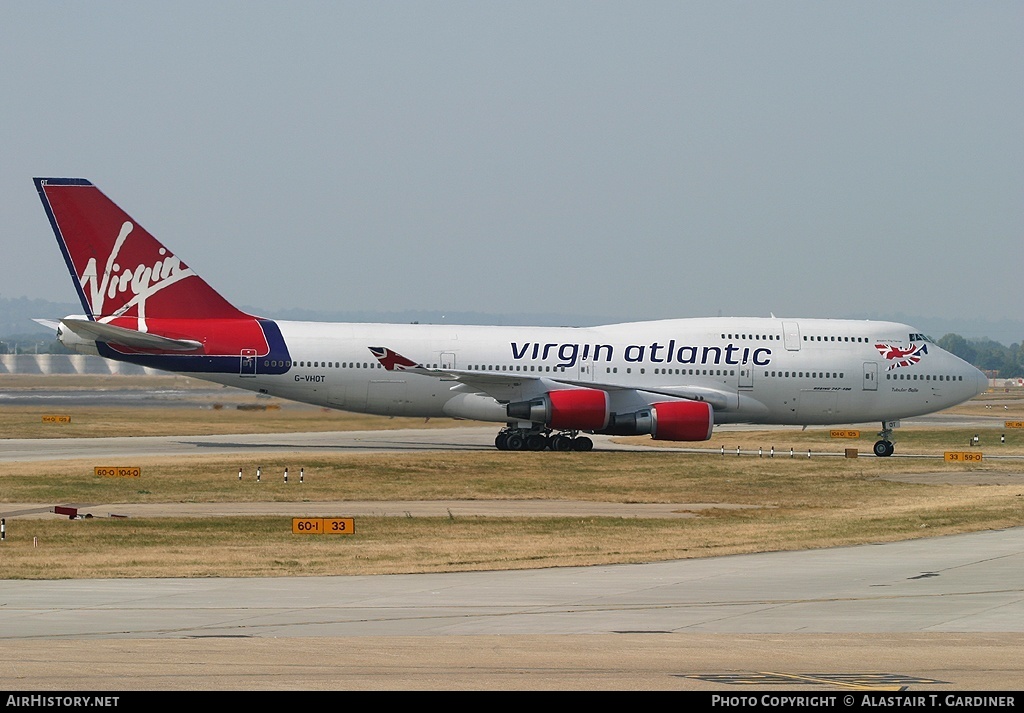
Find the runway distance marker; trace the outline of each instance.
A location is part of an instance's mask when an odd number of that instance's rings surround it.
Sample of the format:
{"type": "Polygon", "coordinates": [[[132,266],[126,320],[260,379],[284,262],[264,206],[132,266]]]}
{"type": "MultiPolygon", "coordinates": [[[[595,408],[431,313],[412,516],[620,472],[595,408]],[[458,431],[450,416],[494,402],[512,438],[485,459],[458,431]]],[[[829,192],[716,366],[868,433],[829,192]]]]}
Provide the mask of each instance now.
{"type": "Polygon", "coordinates": [[[71,415],[42,415],[42,423],[60,423],[62,424],[71,422],[71,415]]]}
{"type": "Polygon", "coordinates": [[[292,534],[355,534],[354,518],[292,518],[292,534]]]}
{"type": "Polygon", "coordinates": [[[944,460],[947,462],[981,462],[983,459],[983,454],[980,452],[952,452],[948,451],[944,453],[944,460]]]}
{"type": "Polygon", "coordinates": [[[830,431],[830,438],[840,438],[855,439],[860,438],[860,430],[842,429],[834,429],[830,431]]]}
{"type": "Polygon", "coordinates": [[[94,474],[99,477],[139,478],[141,475],[141,467],[120,467],[109,466],[105,467],[94,467],[94,474]]]}
{"type": "Polygon", "coordinates": [[[324,518],[325,534],[354,534],[355,530],[354,518],[324,518]]]}

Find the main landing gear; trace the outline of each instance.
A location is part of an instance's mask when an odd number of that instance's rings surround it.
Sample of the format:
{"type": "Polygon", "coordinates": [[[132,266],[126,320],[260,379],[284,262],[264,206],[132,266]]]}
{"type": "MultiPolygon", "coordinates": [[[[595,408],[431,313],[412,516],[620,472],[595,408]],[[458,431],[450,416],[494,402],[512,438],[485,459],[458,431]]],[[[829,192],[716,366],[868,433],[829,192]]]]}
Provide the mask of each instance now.
{"type": "Polygon", "coordinates": [[[883,457],[891,456],[894,452],[894,445],[891,440],[893,432],[891,428],[888,428],[886,422],[882,422],[882,429],[878,434],[880,440],[876,441],[873,447],[874,456],[883,457]]]}
{"type": "Polygon", "coordinates": [[[495,439],[495,446],[500,450],[523,451],[541,451],[548,449],[555,451],[589,451],[593,449],[593,441],[589,437],[581,436],[575,431],[552,434],[550,431],[535,430],[519,428],[504,428],[497,435],[495,439]]]}

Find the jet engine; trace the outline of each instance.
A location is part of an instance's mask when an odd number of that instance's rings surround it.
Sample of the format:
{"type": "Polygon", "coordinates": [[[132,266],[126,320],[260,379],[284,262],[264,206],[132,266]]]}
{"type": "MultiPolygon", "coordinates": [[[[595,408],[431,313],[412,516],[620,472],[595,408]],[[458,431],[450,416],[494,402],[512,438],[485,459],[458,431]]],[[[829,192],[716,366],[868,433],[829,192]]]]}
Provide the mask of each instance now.
{"type": "Polygon", "coordinates": [[[626,414],[613,414],[607,429],[601,432],[613,435],[634,435],[651,434],[654,440],[683,441],[703,441],[711,438],[714,423],[713,410],[709,403],[697,401],[656,402],[649,408],[626,414]]]}
{"type": "Polygon", "coordinates": [[[538,398],[528,401],[509,403],[505,409],[510,419],[540,423],[555,429],[568,430],[600,431],[608,424],[610,415],[608,396],[605,391],[594,389],[568,389],[549,392],[538,398]]]}

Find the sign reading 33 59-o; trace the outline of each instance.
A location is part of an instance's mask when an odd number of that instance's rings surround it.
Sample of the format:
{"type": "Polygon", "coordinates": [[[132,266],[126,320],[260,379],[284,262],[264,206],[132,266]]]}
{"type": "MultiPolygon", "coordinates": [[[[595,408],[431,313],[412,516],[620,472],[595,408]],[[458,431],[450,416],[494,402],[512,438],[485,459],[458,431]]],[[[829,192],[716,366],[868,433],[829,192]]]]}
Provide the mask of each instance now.
{"type": "Polygon", "coordinates": [[[944,461],[949,462],[974,463],[981,462],[983,459],[983,454],[980,452],[964,452],[948,451],[944,453],[944,461]]]}

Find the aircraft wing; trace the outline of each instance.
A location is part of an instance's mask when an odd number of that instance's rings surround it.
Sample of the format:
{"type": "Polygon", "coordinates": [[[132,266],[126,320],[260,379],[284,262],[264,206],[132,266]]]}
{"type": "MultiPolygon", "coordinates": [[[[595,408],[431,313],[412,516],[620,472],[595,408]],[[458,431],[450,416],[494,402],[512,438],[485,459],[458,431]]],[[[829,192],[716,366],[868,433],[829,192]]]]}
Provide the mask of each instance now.
{"type": "Polygon", "coordinates": [[[557,378],[549,375],[522,373],[515,373],[452,369],[427,367],[408,358],[386,347],[369,347],[370,351],[386,370],[421,374],[447,381],[456,381],[467,384],[491,385],[496,387],[505,386],[517,386],[527,382],[552,381],[560,383],[576,383],[569,380],[557,378]]]}
{"type": "Polygon", "coordinates": [[[551,374],[515,373],[431,368],[415,362],[387,348],[370,347],[371,351],[386,369],[420,374],[458,383],[478,392],[490,395],[500,402],[508,401],[508,390],[526,385],[530,382],[535,382],[538,394],[551,390],[545,384],[563,384],[569,386],[602,390],[607,392],[622,391],[633,391],[672,398],[708,402],[717,410],[727,410],[737,406],[737,393],[706,387],[686,385],[639,389],[635,387],[568,378],[551,374]]]}
{"type": "Polygon", "coordinates": [[[64,318],[59,323],[83,339],[115,344],[140,349],[153,349],[167,351],[194,351],[202,348],[202,343],[194,340],[176,339],[84,319],[64,318]]]}

